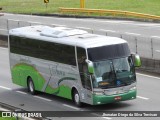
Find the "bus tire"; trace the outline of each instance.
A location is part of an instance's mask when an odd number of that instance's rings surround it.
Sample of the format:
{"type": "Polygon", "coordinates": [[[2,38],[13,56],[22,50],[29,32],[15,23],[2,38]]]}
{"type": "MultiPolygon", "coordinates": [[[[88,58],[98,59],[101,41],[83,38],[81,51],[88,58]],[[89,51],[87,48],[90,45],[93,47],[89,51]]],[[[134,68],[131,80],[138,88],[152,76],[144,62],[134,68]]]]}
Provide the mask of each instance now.
{"type": "Polygon", "coordinates": [[[77,90],[74,90],[73,95],[73,100],[76,105],[76,106],[81,107],[82,105],[82,103],[81,103],[79,94],[77,90]]]}
{"type": "Polygon", "coordinates": [[[33,78],[29,78],[28,81],[27,88],[28,86],[28,91],[33,95],[37,94],[36,93],[35,87],[32,79],[33,78]]]}

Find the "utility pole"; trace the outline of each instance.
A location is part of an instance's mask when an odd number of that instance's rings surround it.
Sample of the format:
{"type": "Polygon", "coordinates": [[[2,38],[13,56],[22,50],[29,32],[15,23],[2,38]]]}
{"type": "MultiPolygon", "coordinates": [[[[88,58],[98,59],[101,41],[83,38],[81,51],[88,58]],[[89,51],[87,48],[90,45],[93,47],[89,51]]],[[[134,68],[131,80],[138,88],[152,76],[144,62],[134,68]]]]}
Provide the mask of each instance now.
{"type": "Polygon", "coordinates": [[[80,8],[84,8],[85,6],[85,0],[80,0],[80,8]]]}

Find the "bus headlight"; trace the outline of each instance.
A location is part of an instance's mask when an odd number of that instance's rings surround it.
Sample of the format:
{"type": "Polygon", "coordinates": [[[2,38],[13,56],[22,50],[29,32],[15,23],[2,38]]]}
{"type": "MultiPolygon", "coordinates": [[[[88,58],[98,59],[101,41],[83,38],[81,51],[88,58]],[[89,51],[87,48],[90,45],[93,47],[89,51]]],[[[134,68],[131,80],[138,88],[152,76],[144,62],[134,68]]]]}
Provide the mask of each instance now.
{"type": "Polygon", "coordinates": [[[136,86],[134,86],[129,89],[131,90],[136,90],[137,89],[136,86]]]}
{"type": "Polygon", "coordinates": [[[104,95],[104,92],[102,91],[94,91],[94,94],[97,95],[104,95]]]}

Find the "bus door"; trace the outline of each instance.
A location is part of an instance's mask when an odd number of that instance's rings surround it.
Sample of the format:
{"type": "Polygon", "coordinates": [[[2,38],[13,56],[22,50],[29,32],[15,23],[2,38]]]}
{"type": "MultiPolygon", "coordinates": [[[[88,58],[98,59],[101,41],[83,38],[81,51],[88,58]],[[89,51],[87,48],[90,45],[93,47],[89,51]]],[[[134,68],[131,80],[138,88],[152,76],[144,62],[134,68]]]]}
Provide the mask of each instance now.
{"type": "Polygon", "coordinates": [[[88,71],[87,63],[85,62],[86,58],[86,52],[84,48],[81,48],[77,47],[77,58],[79,70],[79,74],[80,76],[82,87],[80,95],[82,100],[82,102],[88,103],[91,104],[92,102],[92,89],[91,84],[90,75],[88,71]]]}

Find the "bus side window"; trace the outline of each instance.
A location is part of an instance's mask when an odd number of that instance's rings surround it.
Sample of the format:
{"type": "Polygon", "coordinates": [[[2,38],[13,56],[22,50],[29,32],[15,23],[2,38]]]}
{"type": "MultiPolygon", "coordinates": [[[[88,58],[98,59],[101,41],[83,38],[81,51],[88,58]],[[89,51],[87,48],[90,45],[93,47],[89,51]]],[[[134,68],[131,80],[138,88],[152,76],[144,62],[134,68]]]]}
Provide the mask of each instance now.
{"type": "Polygon", "coordinates": [[[87,89],[91,89],[90,77],[88,72],[88,68],[86,62],[85,63],[86,57],[86,52],[84,48],[81,48],[77,47],[77,56],[79,69],[80,74],[79,72],[81,78],[82,86],[87,89]]]}

